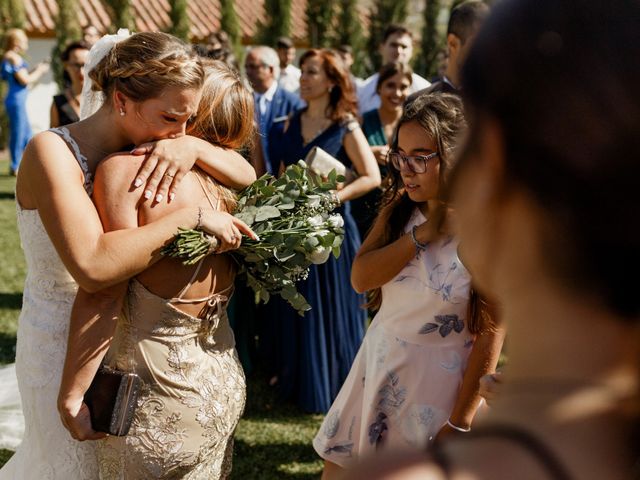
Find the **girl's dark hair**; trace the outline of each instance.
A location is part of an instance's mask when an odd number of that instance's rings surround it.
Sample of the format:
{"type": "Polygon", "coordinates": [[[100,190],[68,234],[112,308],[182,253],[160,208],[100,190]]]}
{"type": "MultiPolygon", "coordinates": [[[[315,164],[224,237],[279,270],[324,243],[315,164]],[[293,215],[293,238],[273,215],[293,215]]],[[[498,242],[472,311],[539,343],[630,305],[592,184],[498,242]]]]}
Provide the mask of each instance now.
{"type": "Polygon", "coordinates": [[[327,77],[336,85],[331,89],[327,116],[334,121],[344,121],[354,117],[357,113],[357,100],[355,90],[349,74],[345,69],[342,60],[335,51],[327,49],[310,49],[301,56],[299,63],[300,67],[304,66],[305,61],[313,57],[319,57],[322,61],[323,67],[327,77]]]}
{"type": "Polygon", "coordinates": [[[640,225],[636,216],[640,210],[638,187],[640,170],[640,2],[624,0],[597,1],[521,0],[499,3],[476,39],[462,72],[462,89],[471,115],[472,133],[482,128],[483,119],[492,118],[498,122],[504,135],[507,183],[525,189],[540,206],[546,219],[542,239],[547,268],[568,287],[601,300],[611,312],[637,322],[640,311],[640,297],[634,275],[640,268],[640,225]]]}
{"type": "MultiPolygon", "coordinates": [[[[436,142],[440,168],[439,195],[443,194],[456,158],[454,149],[466,128],[461,99],[455,95],[440,93],[422,95],[406,107],[393,135],[391,150],[398,151],[398,133],[403,124],[417,122],[436,142]]],[[[384,181],[385,187],[378,221],[384,221],[383,246],[398,239],[403,233],[406,225],[414,210],[415,204],[408,196],[404,188],[400,172],[388,164],[388,174],[384,181]]],[[[430,221],[443,225],[446,215],[447,205],[443,202],[437,210],[430,213],[430,221]]],[[[376,310],[381,306],[381,290],[377,288],[369,292],[369,301],[366,307],[376,310]]]]}
{"type": "Polygon", "coordinates": [[[413,77],[412,76],[413,72],[410,66],[404,64],[399,62],[386,63],[388,64],[383,65],[379,71],[379,75],[378,80],[376,86],[376,91],[378,92],[383,83],[397,74],[401,73],[407,80],[408,78],[410,84],[412,84],[413,77]]]}

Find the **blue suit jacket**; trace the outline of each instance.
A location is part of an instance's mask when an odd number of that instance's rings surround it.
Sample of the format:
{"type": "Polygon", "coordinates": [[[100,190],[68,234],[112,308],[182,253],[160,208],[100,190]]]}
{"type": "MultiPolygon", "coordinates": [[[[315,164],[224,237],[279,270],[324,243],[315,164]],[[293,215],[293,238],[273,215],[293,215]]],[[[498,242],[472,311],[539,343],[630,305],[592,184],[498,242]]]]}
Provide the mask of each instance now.
{"type": "Polygon", "coordinates": [[[281,157],[280,148],[280,142],[286,121],[289,115],[305,105],[298,95],[278,87],[268,110],[265,126],[266,135],[262,137],[262,144],[266,171],[273,174],[277,174],[281,157]]]}

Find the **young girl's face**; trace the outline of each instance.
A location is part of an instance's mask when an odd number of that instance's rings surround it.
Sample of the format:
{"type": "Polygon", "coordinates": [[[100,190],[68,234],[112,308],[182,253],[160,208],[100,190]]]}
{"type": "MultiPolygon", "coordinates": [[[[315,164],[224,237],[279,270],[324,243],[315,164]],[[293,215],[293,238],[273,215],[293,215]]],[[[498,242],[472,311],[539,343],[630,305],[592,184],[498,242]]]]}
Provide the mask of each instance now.
{"type": "Polygon", "coordinates": [[[400,172],[407,193],[410,199],[417,203],[421,203],[438,198],[440,167],[439,155],[425,161],[424,157],[437,152],[437,144],[428,132],[415,120],[401,125],[398,134],[398,153],[405,157],[417,156],[412,162],[404,158],[400,163],[400,172]],[[410,168],[411,164],[415,165],[419,168],[410,168]],[[413,170],[424,171],[423,173],[417,173],[413,170]]]}

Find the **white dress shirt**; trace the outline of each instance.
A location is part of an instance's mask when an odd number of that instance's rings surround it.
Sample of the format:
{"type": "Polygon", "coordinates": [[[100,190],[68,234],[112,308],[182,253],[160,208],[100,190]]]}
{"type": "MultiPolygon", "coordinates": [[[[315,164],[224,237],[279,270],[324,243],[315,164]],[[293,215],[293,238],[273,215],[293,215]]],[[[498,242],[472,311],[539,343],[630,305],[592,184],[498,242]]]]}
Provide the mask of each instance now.
{"type": "Polygon", "coordinates": [[[286,68],[281,70],[278,83],[284,89],[295,93],[299,90],[301,73],[300,69],[289,63],[286,68]]]}

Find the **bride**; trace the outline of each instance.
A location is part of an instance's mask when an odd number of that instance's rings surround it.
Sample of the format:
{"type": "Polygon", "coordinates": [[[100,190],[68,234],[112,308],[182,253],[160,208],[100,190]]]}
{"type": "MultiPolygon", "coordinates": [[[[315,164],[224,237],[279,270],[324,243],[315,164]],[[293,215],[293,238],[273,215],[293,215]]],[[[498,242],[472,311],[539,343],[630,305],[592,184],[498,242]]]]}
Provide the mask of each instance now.
{"type": "Polygon", "coordinates": [[[93,175],[101,158],[127,147],[173,136],[181,136],[175,140],[161,141],[137,176],[131,188],[141,187],[150,172],[149,181],[139,201],[156,204],[179,195],[176,182],[190,170],[194,163],[232,188],[245,186],[255,179],[255,173],[239,155],[218,149],[201,140],[183,136],[187,120],[196,110],[203,81],[203,66],[187,45],[169,35],[160,33],[139,33],[124,39],[118,36],[107,36],[92,48],[86,69],[92,81],[86,83],[102,95],[103,102],[95,113],[79,123],[41,133],[30,142],[23,158],[16,185],[18,227],[27,262],[27,270],[16,350],[16,371],[25,421],[25,431],[22,443],[12,458],[0,471],[0,479],[94,479],[99,475],[93,442],[80,443],[72,439],[61,423],[56,404],[65,355],[71,310],[78,286],[87,291],[94,292],[132,277],[160,259],[159,249],[180,227],[192,228],[197,225],[220,238],[223,249],[234,246],[241,232],[252,234],[247,226],[226,213],[194,207],[184,207],[142,227],[105,233],[91,198],[93,175]],[[165,158],[160,160],[157,151],[161,149],[165,158]]]}

